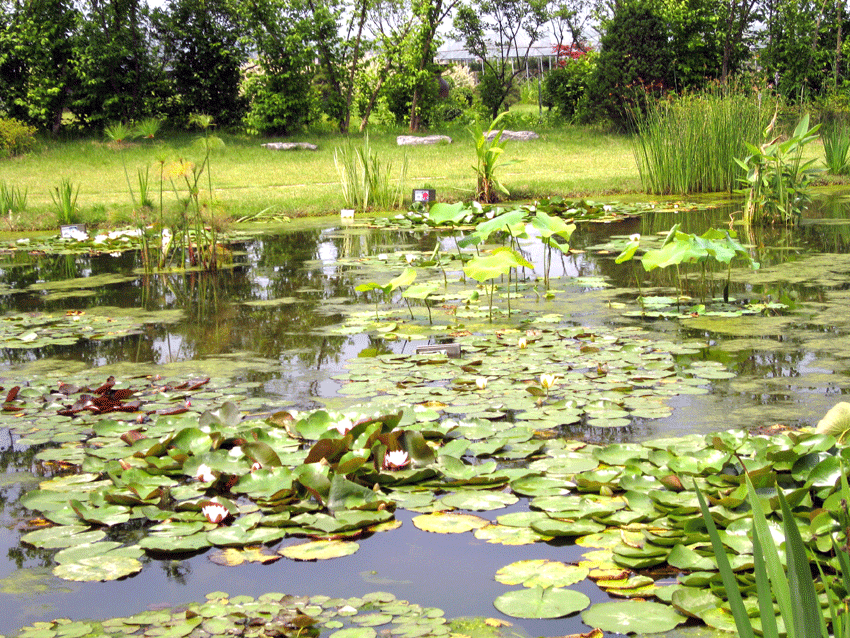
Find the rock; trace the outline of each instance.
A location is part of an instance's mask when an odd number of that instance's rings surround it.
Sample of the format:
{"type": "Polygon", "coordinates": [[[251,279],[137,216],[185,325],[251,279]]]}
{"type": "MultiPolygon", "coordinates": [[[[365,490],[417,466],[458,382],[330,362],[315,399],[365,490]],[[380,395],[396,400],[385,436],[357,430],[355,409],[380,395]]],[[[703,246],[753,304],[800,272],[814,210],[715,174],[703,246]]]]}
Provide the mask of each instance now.
{"type": "MultiPolygon", "coordinates": [[[[526,141],[539,138],[538,134],[532,131],[516,131],[504,130],[500,139],[505,141],[509,140],[514,141],[526,141]]],[[[489,141],[499,132],[494,130],[489,132],[486,136],[489,141]]]]}
{"type": "Polygon", "coordinates": [[[448,136],[442,135],[420,136],[402,135],[397,137],[397,145],[423,145],[425,144],[452,143],[452,138],[448,136]]]}
{"type": "Polygon", "coordinates": [[[306,142],[274,142],[263,144],[262,146],[271,150],[278,150],[282,151],[285,150],[317,150],[317,145],[306,142]]]}

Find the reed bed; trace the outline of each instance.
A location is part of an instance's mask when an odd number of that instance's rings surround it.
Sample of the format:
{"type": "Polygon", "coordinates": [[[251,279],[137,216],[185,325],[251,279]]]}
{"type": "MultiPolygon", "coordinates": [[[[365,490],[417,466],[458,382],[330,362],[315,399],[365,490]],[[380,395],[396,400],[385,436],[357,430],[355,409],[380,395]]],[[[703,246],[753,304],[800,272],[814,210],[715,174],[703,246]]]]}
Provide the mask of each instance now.
{"type": "Polygon", "coordinates": [[[761,143],[762,133],[774,111],[775,103],[762,100],[758,95],[746,95],[736,92],[722,93],[713,91],[656,102],[650,105],[645,114],[636,118],[636,134],[633,139],[633,151],[643,188],[648,193],[659,195],[732,191],[738,184],[742,171],[734,161],[734,157],[745,157],[748,153],[745,143],[757,145],[761,143]]]}

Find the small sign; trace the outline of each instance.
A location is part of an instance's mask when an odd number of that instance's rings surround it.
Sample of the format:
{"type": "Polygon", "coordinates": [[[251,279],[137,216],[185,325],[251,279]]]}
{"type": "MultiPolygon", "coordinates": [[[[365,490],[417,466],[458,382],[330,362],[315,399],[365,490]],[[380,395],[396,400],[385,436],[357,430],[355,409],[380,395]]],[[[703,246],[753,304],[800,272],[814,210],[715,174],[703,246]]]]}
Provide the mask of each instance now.
{"type": "Polygon", "coordinates": [[[86,224],[69,224],[65,225],[60,225],[60,237],[63,239],[74,239],[82,234],[86,234],[86,224]]]}
{"type": "Polygon", "coordinates": [[[450,358],[460,358],[461,354],[461,346],[457,343],[444,343],[446,344],[425,345],[416,347],[416,354],[442,354],[447,356],[450,358]]]}
{"type": "Polygon", "coordinates": [[[355,216],[355,209],[341,209],[341,220],[353,221],[355,216]]]}
{"type": "Polygon", "coordinates": [[[413,202],[429,203],[436,200],[436,189],[413,189],[413,194],[412,198],[413,202]]]}

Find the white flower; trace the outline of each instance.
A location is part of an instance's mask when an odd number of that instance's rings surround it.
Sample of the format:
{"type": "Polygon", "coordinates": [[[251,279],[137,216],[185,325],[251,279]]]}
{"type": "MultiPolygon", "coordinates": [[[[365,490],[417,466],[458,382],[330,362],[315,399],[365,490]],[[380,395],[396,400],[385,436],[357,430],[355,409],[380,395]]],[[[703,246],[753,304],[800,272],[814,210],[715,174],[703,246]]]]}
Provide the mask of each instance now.
{"type": "Polygon", "coordinates": [[[93,241],[96,244],[100,244],[105,243],[107,239],[107,235],[105,234],[99,234],[97,235],[96,235],[93,241]]]}
{"type": "Polygon", "coordinates": [[[641,237],[640,233],[636,233],[631,235],[630,234],[629,240],[636,243],[640,241],[641,237]]]}
{"type": "Polygon", "coordinates": [[[547,390],[551,389],[556,383],[556,378],[554,374],[544,373],[540,375],[539,380],[542,387],[547,390]]]}
{"type": "Polygon", "coordinates": [[[117,258],[121,256],[123,254],[120,252],[112,252],[108,254],[113,257],[116,258],[117,258]]]}
{"type": "Polygon", "coordinates": [[[603,205],[603,210],[607,212],[611,211],[612,210],[612,206],[610,205],[603,205]]]}
{"type": "Polygon", "coordinates": [[[258,462],[255,461],[252,465],[251,467],[251,471],[252,473],[258,470],[262,469],[262,465],[258,462]]]}
{"type": "Polygon", "coordinates": [[[485,377],[477,377],[475,381],[476,385],[479,390],[482,390],[486,389],[487,385],[487,378],[485,377]]]}
{"type": "Polygon", "coordinates": [[[76,241],[84,241],[88,240],[88,234],[84,231],[82,231],[76,228],[73,228],[65,232],[65,237],[72,239],[76,241]]]}
{"type": "Polygon", "coordinates": [[[414,260],[416,255],[412,254],[405,254],[405,259],[407,263],[407,264],[411,264],[414,260]]]}
{"type": "Polygon", "coordinates": [[[352,429],[353,429],[354,425],[350,419],[344,418],[329,427],[329,429],[336,429],[342,436],[352,429]]]}
{"type": "Polygon", "coordinates": [[[212,470],[209,466],[205,464],[201,464],[197,469],[196,474],[196,479],[204,483],[214,481],[216,477],[212,470]]]}
{"type": "Polygon", "coordinates": [[[229,515],[227,508],[220,504],[216,503],[210,503],[202,507],[202,512],[209,522],[217,524],[226,519],[229,515]]]}
{"type": "Polygon", "coordinates": [[[518,340],[518,347],[521,349],[526,349],[528,345],[527,338],[525,337],[520,337],[518,340]]]}
{"type": "Polygon", "coordinates": [[[408,453],[402,450],[395,450],[393,451],[389,451],[385,454],[384,467],[392,470],[401,468],[405,466],[410,462],[408,453]]]}
{"type": "Polygon", "coordinates": [[[15,242],[19,245],[23,245],[31,243],[29,238],[21,238],[23,239],[19,239],[15,242]]]}

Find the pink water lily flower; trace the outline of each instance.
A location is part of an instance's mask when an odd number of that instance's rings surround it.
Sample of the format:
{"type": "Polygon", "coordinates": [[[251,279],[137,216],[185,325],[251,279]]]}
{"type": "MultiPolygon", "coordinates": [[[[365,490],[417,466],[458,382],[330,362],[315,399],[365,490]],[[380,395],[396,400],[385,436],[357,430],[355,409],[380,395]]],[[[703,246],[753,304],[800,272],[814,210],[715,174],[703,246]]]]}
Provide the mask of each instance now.
{"type": "Polygon", "coordinates": [[[218,524],[225,520],[229,515],[227,508],[220,504],[216,503],[210,503],[204,506],[203,506],[201,511],[210,523],[218,524]]]}
{"type": "Polygon", "coordinates": [[[196,479],[202,482],[210,482],[215,480],[217,478],[213,472],[212,468],[205,464],[201,464],[197,469],[196,474],[196,479]]]}
{"type": "Polygon", "coordinates": [[[391,470],[396,470],[408,465],[410,461],[408,453],[402,450],[394,450],[386,452],[384,460],[384,468],[391,470]]]}

